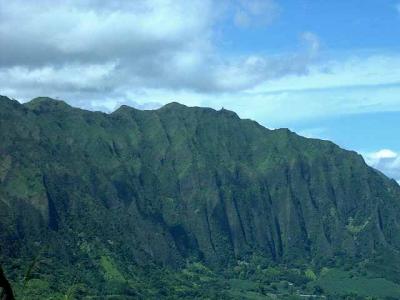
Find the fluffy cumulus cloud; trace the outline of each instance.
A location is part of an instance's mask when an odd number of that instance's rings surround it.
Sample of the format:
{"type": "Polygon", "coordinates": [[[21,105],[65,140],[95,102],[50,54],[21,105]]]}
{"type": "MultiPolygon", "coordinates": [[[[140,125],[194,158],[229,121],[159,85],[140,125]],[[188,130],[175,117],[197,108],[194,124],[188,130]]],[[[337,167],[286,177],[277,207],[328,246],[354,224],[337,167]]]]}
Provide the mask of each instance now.
{"type": "Polygon", "coordinates": [[[238,56],[228,56],[220,54],[216,46],[216,30],[218,22],[230,11],[232,20],[240,26],[271,22],[279,16],[279,6],[273,0],[229,1],[196,0],[190,1],[173,0],[115,1],[107,2],[94,0],[74,1],[67,0],[54,2],[49,0],[31,1],[10,1],[0,0],[0,42],[1,46],[0,61],[0,93],[23,100],[42,95],[74,100],[73,104],[88,107],[110,107],[113,100],[116,106],[130,97],[145,99],[156,91],[170,92],[188,91],[200,95],[240,92],[258,85],[267,80],[290,74],[305,74],[318,48],[318,38],[311,33],[305,33],[301,38],[307,47],[296,53],[278,56],[267,56],[254,53],[238,56]]]}
{"type": "Polygon", "coordinates": [[[97,89],[99,93],[109,92],[109,96],[118,96],[125,88],[143,87],[174,86],[181,82],[182,86],[190,85],[194,88],[202,83],[194,79],[206,57],[212,54],[211,31],[214,16],[209,1],[164,1],[160,0],[146,1],[112,1],[113,5],[100,1],[38,1],[1,1],[0,30],[0,43],[2,47],[0,58],[0,75],[2,79],[2,89],[15,90],[17,94],[26,89],[26,96],[42,92],[58,92],[63,95],[73,92],[86,93],[94,97],[97,89]],[[187,78],[194,78],[190,83],[187,78]]]}
{"type": "Polygon", "coordinates": [[[380,170],[388,176],[394,179],[400,184],[400,153],[389,149],[382,149],[375,152],[368,153],[364,153],[364,157],[366,162],[373,167],[380,170]]]}

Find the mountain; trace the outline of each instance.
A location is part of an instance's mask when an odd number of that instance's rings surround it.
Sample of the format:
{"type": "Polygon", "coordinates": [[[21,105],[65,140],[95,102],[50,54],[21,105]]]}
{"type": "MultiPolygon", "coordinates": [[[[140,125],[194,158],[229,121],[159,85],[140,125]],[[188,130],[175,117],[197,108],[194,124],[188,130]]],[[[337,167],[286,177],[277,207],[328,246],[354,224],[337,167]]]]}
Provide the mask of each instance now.
{"type": "Polygon", "coordinates": [[[301,137],[286,129],[269,130],[251,120],[242,120],[232,111],[193,107],[171,103],[157,110],[144,111],[124,106],[110,114],[73,108],[64,102],[42,97],[23,104],[5,97],[0,97],[0,237],[2,262],[17,290],[24,289],[19,284],[25,267],[38,261],[32,276],[31,298],[42,299],[36,291],[60,293],[70,285],[80,284],[77,298],[97,293],[122,295],[150,299],[170,295],[172,288],[162,295],[162,287],[144,286],[149,277],[164,278],[191,268],[229,278],[228,270],[237,270],[259,258],[268,266],[275,266],[280,270],[293,268],[312,281],[311,272],[320,272],[325,267],[357,266],[392,284],[395,291],[400,285],[400,265],[397,260],[400,248],[400,186],[381,173],[367,166],[360,154],[342,149],[331,142],[301,137]],[[392,266],[385,266],[388,259],[392,262],[392,266]],[[153,288],[155,294],[145,294],[153,288]]]}

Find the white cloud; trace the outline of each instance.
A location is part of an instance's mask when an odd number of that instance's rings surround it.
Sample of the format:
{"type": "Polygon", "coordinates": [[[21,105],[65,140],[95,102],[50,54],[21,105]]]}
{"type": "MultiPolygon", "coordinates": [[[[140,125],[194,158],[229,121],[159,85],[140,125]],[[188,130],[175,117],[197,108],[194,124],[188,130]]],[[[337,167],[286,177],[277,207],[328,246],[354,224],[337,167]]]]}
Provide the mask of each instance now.
{"type": "Polygon", "coordinates": [[[102,65],[112,63],[117,63],[112,76],[118,81],[132,86],[136,84],[141,86],[172,85],[182,81],[186,85],[196,88],[196,79],[206,59],[213,55],[212,35],[216,12],[210,0],[199,0],[189,1],[177,0],[113,1],[114,5],[104,4],[100,1],[85,1],[81,2],[63,1],[54,2],[50,1],[0,1],[0,43],[2,47],[0,58],[0,68],[3,73],[5,69],[18,67],[27,68],[30,72],[35,69],[52,68],[56,71],[70,68],[76,64],[89,65],[102,65]],[[193,78],[191,82],[182,80],[182,78],[193,78]],[[128,77],[130,82],[125,82],[128,77]]]}
{"type": "Polygon", "coordinates": [[[79,89],[94,88],[105,85],[108,78],[115,69],[117,63],[106,63],[104,64],[92,64],[86,65],[78,64],[61,66],[57,68],[53,66],[47,66],[40,68],[31,69],[24,67],[14,67],[5,69],[3,72],[0,72],[0,80],[3,82],[19,82],[23,87],[33,83],[36,84],[42,84],[52,86],[61,85],[72,86],[79,89]],[[77,74],[77,76],[69,76],[72,74],[77,74]]]}
{"type": "Polygon", "coordinates": [[[279,15],[281,10],[279,5],[273,0],[239,0],[237,4],[236,11],[234,15],[234,22],[236,26],[243,28],[253,26],[266,26],[272,23],[279,15]]]}
{"type": "Polygon", "coordinates": [[[400,54],[373,55],[365,57],[355,57],[346,59],[315,63],[308,67],[308,72],[288,75],[277,78],[272,78],[260,83],[255,87],[244,91],[239,95],[232,97],[229,103],[223,103],[226,108],[239,109],[245,117],[252,118],[274,127],[278,127],[288,123],[311,119],[323,118],[347,114],[365,113],[391,111],[400,111],[400,54]],[[246,105],[246,110],[241,108],[246,105]]]}
{"type": "Polygon", "coordinates": [[[394,179],[398,182],[400,181],[400,153],[389,149],[382,149],[375,152],[365,153],[363,155],[367,164],[381,171],[388,176],[394,179]]]}
{"type": "MultiPolygon", "coordinates": [[[[195,42],[200,33],[202,39],[207,40],[213,23],[213,16],[211,1],[193,1],[189,4],[185,1],[154,0],[138,1],[128,3],[116,1],[117,7],[108,7],[95,1],[84,1],[82,5],[71,1],[59,1],[56,6],[52,1],[1,1],[2,15],[0,30],[2,41],[7,41],[10,45],[4,44],[5,48],[31,43],[30,52],[31,56],[41,56],[40,50],[48,50],[54,53],[58,59],[78,59],[78,54],[82,55],[85,60],[88,53],[96,58],[107,58],[111,55],[134,55],[146,50],[153,54],[157,50],[156,45],[172,50],[176,48],[182,49],[185,45],[195,42]]],[[[7,58],[13,57],[13,53],[4,52],[2,57],[7,58]]],[[[46,57],[49,62],[56,57],[46,57]]],[[[19,47],[17,51],[29,51],[19,47]]]]}
{"type": "Polygon", "coordinates": [[[327,89],[334,88],[338,88],[358,86],[365,86],[387,84],[396,84],[400,83],[400,55],[396,54],[389,54],[381,55],[373,54],[369,56],[355,56],[340,60],[333,60],[313,65],[309,67],[306,76],[294,74],[271,80],[267,84],[261,85],[253,90],[258,93],[263,92],[273,92],[293,90],[327,89]]]}
{"type": "MultiPolygon", "coordinates": [[[[376,112],[391,111],[400,111],[400,86],[391,86],[375,87],[372,89],[368,87],[341,89],[328,89],[297,91],[279,91],[272,93],[255,93],[247,91],[234,93],[226,93],[222,95],[205,95],[201,97],[202,101],[202,105],[216,107],[223,106],[228,109],[238,112],[241,117],[254,119],[267,126],[278,127],[287,126],[301,121],[332,117],[341,115],[376,112]]],[[[179,99],[187,101],[185,96],[179,99]]]]}
{"type": "Polygon", "coordinates": [[[317,35],[311,32],[307,31],[308,32],[304,32],[301,34],[301,38],[305,43],[308,48],[309,48],[310,54],[311,56],[315,55],[319,52],[320,48],[320,41],[317,35]]]}
{"type": "MultiPolygon", "coordinates": [[[[84,98],[91,103],[96,98],[102,101],[106,98],[116,97],[120,99],[132,94],[141,95],[143,91],[166,90],[177,92],[182,90],[208,95],[219,93],[235,93],[252,88],[267,80],[293,74],[306,74],[318,46],[318,38],[311,33],[302,34],[302,40],[307,46],[305,50],[278,56],[269,56],[252,53],[240,56],[231,56],[219,53],[215,39],[216,25],[226,11],[222,2],[210,0],[173,0],[116,1],[108,2],[89,0],[78,2],[67,0],[57,2],[46,0],[34,1],[11,1],[0,0],[0,42],[2,46],[0,58],[0,93],[24,100],[40,95],[56,96],[77,101],[81,102],[84,98]]],[[[230,1],[232,15],[237,8],[251,18],[250,23],[271,22],[278,16],[280,8],[273,0],[230,1]]]]}
{"type": "Polygon", "coordinates": [[[376,152],[370,154],[370,157],[375,160],[388,159],[394,159],[399,155],[393,151],[389,149],[383,149],[376,152]]]}

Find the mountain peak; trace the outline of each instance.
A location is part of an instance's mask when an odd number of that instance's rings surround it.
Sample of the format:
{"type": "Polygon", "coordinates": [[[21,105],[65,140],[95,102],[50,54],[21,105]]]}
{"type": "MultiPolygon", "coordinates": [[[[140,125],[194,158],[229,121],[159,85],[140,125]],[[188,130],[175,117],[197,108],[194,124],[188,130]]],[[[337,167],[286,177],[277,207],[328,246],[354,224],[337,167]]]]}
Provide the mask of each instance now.
{"type": "Polygon", "coordinates": [[[57,99],[56,99],[49,97],[45,97],[41,96],[43,97],[38,97],[34,98],[28,102],[26,103],[64,103],[64,104],[68,105],[65,101],[57,99]]]}
{"type": "Polygon", "coordinates": [[[119,109],[118,107],[114,112],[111,113],[114,114],[124,113],[128,112],[137,111],[137,109],[131,106],[129,106],[124,104],[120,106],[119,105],[119,109]]]}
{"type": "Polygon", "coordinates": [[[233,118],[239,118],[239,117],[234,111],[228,110],[222,107],[219,111],[219,113],[220,113],[233,118]]]}
{"type": "Polygon", "coordinates": [[[48,97],[37,97],[28,102],[24,103],[24,107],[25,106],[30,109],[42,111],[47,111],[60,110],[72,108],[71,106],[64,101],[63,100],[55,99],[48,97]]]}
{"type": "Polygon", "coordinates": [[[0,100],[8,101],[12,100],[12,99],[6,96],[2,95],[0,95],[0,100]]]}
{"type": "Polygon", "coordinates": [[[10,105],[15,105],[13,106],[18,105],[16,106],[20,105],[20,101],[19,103],[17,100],[10,98],[6,96],[0,95],[0,104],[3,105],[7,106],[10,105]]]}
{"type": "Polygon", "coordinates": [[[160,109],[164,110],[165,109],[182,109],[187,108],[189,107],[185,105],[178,102],[171,102],[167,104],[160,108],[160,109]]]}

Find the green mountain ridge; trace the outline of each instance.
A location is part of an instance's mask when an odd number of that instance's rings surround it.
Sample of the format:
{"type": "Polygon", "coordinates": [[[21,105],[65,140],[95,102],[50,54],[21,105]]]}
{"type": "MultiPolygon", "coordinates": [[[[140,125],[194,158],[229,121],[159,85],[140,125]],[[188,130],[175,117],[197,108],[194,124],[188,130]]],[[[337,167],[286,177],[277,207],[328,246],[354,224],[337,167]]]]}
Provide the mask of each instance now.
{"type": "Polygon", "coordinates": [[[73,277],[82,285],[81,298],[94,293],[99,283],[117,294],[146,298],[162,297],[143,294],[146,288],[131,283],[149,275],[146,270],[186,270],[194,267],[202,275],[244,268],[242,263],[261,259],[272,266],[285,265],[295,268],[308,267],[318,270],[325,266],[343,267],[349,264],[369,266],[376,276],[397,284],[400,280],[398,261],[392,260],[394,265],[379,269],[379,262],[389,257],[398,257],[400,246],[400,185],[367,165],[358,153],[341,149],[331,142],[301,137],[286,129],[268,130],[254,121],[241,119],[232,111],[187,106],[177,103],[170,103],[156,110],[141,110],[124,106],[109,114],[74,108],[62,101],[42,97],[23,104],[0,96],[0,256],[5,269],[12,270],[11,279],[17,282],[23,267],[39,254],[44,262],[37,275],[40,285],[37,290],[63,292],[62,278],[73,277]],[[110,282],[118,286],[107,287],[110,282]]]}

